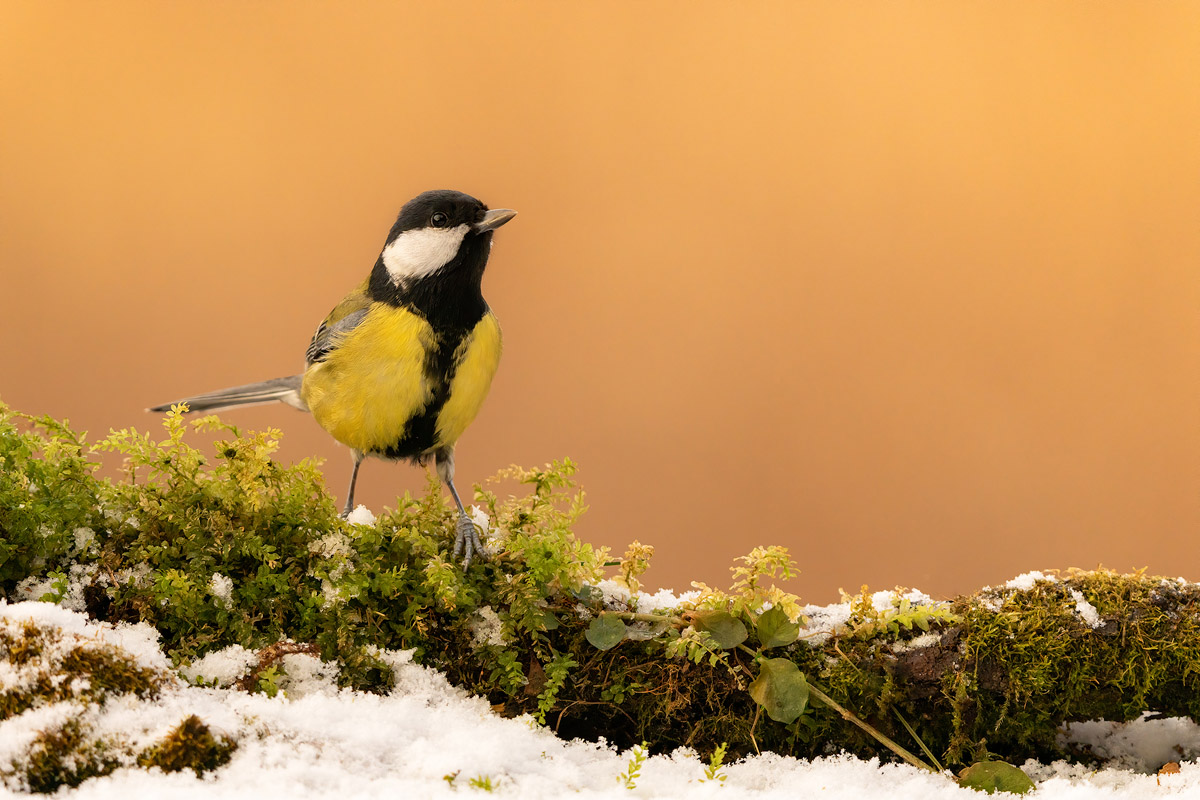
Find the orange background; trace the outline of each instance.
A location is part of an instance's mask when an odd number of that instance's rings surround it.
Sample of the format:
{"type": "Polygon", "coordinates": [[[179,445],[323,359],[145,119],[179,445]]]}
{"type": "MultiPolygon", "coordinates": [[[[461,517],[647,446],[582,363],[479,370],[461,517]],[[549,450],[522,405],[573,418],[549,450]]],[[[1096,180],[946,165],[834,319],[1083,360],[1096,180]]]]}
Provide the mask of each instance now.
{"type": "MultiPolygon", "coordinates": [[[[970,590],[1033,568],[1104,565],[1200,577],[1200,4],[1179,2],[991,2],[321,3],[317,2],[67,3],[5,1],[0,7],[0,364],[0,398],[21,410],[64,417],[97,435],[112,427],[156,425],[141,409],[182,395],[297,372],[315,323],[368,272],[401,203],[425,188],[457,188],[521,214],[498,234],[484,292],[505,326],[506,352],[490,400],[458,448],[459,479],[468,485],[509,464],[576,458],[592,506],[578,533],[621,550],[634,537],[659,549],[650,581],[683,589],[692,578],[724,584],[731,559],[758,544],[788,544],[804,570],[791,588],[812,601],[833,601],[838,587],[914,585],[940,596],[970,590]]],[[[285,460],[319,454],[340,499],[350,458],[307,417],[280,405],[229,413],[243,427],[282,426],[285,460]]],[[[363,469],[360,499],[377,509],[424,482],[418,469],[372,462],[363,469]]]]}

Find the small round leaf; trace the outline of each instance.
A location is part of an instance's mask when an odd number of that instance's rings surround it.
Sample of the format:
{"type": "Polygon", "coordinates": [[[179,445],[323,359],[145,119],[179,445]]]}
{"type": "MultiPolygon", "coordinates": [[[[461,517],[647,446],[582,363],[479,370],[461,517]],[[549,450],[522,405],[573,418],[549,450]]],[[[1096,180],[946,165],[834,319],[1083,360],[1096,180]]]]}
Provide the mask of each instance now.
{"type": "Polygon", "coordinates": [[[614,647],[626,637],[626,627],[624,622],[616,616],[604,614],[593,619],[585,634],[586,640],[599,650],[605,651],[614,647]]]}
{"type": "Polygon", "coordinates": [[[744,624],[728,612],[718,611],[712,611],[699,614],[695,619],[695,628],[708,633],[722,649],[730,649],[744,642],[748,636],[748,632],[744,624]]]}
{"type": "Polygon", "coordinates": [[[959,773],[958,782],[961,786],[992,794],[996,792],[1027,793],[1035,788],[1034,784],[1027,774],[1017,767],[1002,761],[984,761],[973,764],[959,773]]]}
{"type": "Polygon", "coordinates": [[[782,657],[762,660],[760,668],[760,675],[750,684],[749,691],[752,698],[766,710],[769,718],[788,725],[802,715],[807,706],[809,692],[807,682],[795,663],[782,657]]]}
{"type": "Polygon", "coordinates": [[[759,617],[756,628],[757,635],[763,650],[790,644],[798,638],[800,624],[791,622],[784,611],[774,606],[759,617]]]}

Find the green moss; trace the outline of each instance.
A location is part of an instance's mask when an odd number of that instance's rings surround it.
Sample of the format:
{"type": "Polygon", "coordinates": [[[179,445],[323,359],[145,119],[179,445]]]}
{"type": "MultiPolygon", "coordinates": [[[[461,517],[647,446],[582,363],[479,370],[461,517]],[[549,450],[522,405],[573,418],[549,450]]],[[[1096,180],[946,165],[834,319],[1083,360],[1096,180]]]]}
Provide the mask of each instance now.
{"type": "Polygon", "coordinates": [[[1195,587],[1160,578],[1100,571],[1072,573],[1059,583],[1039,582],[1027,591],[998,592],[992,600],[1002,605],[993,611],[976,598],[960,601],[966,692],[976,699],[973,719],[964,714],[955,733],[958,741],[988,740],[989,747],[1016,747],[1035,754],[1056,754],[1055,731],[1064,720],[1099,718],[1128,721],[1150,708],[1167,714],[1197,717],[1200,710],[1200,595],[1195,587]],[[1078,616],[1074,592],[1078,592],[1100,614],[1101,626],[1092,629],[1078,616]]]}
{"type": "Polygon", "coordinates": [[[15,632],[0,629],[0,654],[7,661],[15,666],[24,666],[41,655],[44,649],[44,643],[43,632],[31,620],[21,623],[19,630],[15,632]]]}
{"type": "Polygon", "coordinates": [[[86,676],[90,683],[85,695],[94,702],[102,695],[131,693],[143,697],[154,696],[163,684],[164,676],[155,670],[138,665],[132,658],[113,648],[91,646],[74,648],[61,661],[61,670],[73,676],[86,676]]]}
{"type": "Polygon", "coordinates": [[[93,477],[97,465],[88,459],[82,435],[71,430],[66,423],[43,417],[35,420],[16,414],[0,402],[0,596],[10,593],[19,581],[30,575],[44,575],[71,557],[76,548],[75,530],[97,525],[102,518],[97,491],[102,484],[93,477]],[[31,430],[21,430],[21,421],[34,425],[31,430]]]}
{"type": "Polygon", "coordinates": [[[128,752],[128,746],[121,740],[107,741],[97,738],[86,723],[73,719],[57,728],[39,733],[15,771],[1,776],[9,780],[15,777],[34,793],[52,793],[63,787],[74,787],[91,778],[106,775],[119,767],[134,764],[147,768],[156,767],[168,772],[191,769],[198,775],[217,769],[229,761],[236,745],[217,736],[195,715],[186,718],[159,742],[135,756],[128,752]]]}
{"type": "Polygon", "coordinates": [[[37,736],[30,749],[22,771],[30,790],[37,793],[52,793],[63,787],[76,787],[89,778],[107,775],[121,765],[119,761],[108,754],[102,743],[89,740],[86,730],[81,723],[71,720],[56,730],[43,732],[37,736]]]}
{"type": "Polygon", "coordinates": [[[215,736],[206,724],[194,715],[185,719],[160,742],[139,755],[137,762],[142,767],[158,767],[168,773],[190,768],[198,775],[218,768],[229,762],[236,745],[215,736]]]}

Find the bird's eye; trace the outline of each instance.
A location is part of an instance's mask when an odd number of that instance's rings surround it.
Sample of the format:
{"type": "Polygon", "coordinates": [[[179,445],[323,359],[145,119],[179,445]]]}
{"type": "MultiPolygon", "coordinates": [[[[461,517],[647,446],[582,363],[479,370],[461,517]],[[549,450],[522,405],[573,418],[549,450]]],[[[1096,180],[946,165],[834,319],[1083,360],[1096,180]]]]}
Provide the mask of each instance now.
{"type": "Polygon", "coordinates": [[[447,226],[449,222],[449,218],[444,212],[435,212],[431,218],[431,226],[437,228],[443,228],[447,226]]]}

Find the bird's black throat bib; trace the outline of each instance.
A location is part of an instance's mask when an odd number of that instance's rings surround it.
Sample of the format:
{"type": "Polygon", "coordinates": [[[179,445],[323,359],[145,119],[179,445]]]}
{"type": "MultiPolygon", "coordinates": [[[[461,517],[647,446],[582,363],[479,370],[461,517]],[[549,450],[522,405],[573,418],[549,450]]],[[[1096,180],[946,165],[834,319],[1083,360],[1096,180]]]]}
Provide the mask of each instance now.
{"type": "Polygon", "coordinates": [[[400,285],[394,283],[380,257],[370,276],[368,292],[372,300],[405,308],[427,320],[437,338],[438,346],[427,351],[424,366],[425,375],[433,389],[431,400],[423,410],[411,418],[401,439],[391,446],[370,453],[381,458],[421,460],[437,447],[437,419],[449,396],[450,385],[458,366],[454,359],[462,343],[489,310],[481,291],[482,275],[490,252],[492,235],[491,231],[465,237],[456,257],[437,272],[400,285]]]}
{"type": "Polygon", "coordinates": [[[443,330],[471,330],[487,311],[487,305],[483,298],[481,288],[482,277],[491,248],[492,235],[491,231],[478,234],[468,234],[464,239],[456,256],[438,271],[409,282],[398,284],[393,281],[380,255],[369,278],[368,291],[372,300],[398,306],[406,306],[426,319],[439,335],[443,330]]]}

